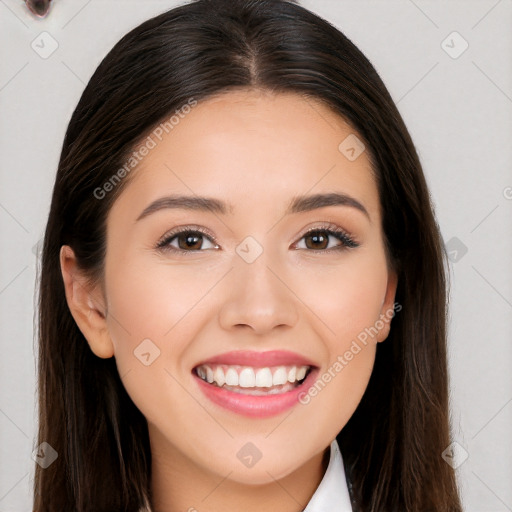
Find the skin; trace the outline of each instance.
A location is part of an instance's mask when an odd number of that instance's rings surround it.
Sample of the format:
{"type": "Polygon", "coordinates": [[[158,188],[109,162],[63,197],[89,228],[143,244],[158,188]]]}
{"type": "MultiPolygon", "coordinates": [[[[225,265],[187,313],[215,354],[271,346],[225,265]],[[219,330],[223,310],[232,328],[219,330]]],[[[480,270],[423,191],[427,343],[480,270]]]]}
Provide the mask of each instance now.
{"type": "MultiPolygon", "coordinates": [[[[245,417],[215,405],[200,392],[191,371],[202,360],[231,350],[291,350],[312,359],[323,374],[347,351],[358,335],[393,308],[397,278],[388,267],[384,247],[378,191],[366,151],[350,162],[337,147],[354,130],[322,103],[290,93],[274,95],[252,89],[226,93],[197,104],[139,164],[108,215],[104,283],[91,283],[79,272],[71,247],[61,248],[61,267],[70,311],[97,357],[114,357],[127,393],[148,420],[152,455],[152,489],[156,511],[169,511],[274,510],[289,512],[303,510],[321,481],[328,459],[330,444],[353,414],[369,382],[377,344],[388,337],[389,320],[309,403],[266,419],[245,417]],[[152,201],[172,193],[213,197],[233,204],[226,214],[164,208],[137,221],[137,217],[152,201]],[[335,191],[348,194],[364,205],[370,218],[354,207],[337,205],[284,216],[285,211],[294,196],[335,191]],[[180,255],[155,249],[159,240],[174,228],[187,225],[205,228],[215,236],[216,243],[204,237],[195,251],[180,255]],[[314,245],[304,232],[321,227],[328,221],[352,235],[360,246],[330,251],[314,245]],[[248,235],[254,238],[264,251],[253,263],[247,263],[235,250],[248,235]],[[150,339],[161,352],[148,367],[134,357],[134,351],[144,339],[150,339]],[[261,459],[249,469],[237,457],[237,452],[249,441],[261,452],[261,459]]],[[[330,235],[329,248],[343,243],[330,235]]]]}

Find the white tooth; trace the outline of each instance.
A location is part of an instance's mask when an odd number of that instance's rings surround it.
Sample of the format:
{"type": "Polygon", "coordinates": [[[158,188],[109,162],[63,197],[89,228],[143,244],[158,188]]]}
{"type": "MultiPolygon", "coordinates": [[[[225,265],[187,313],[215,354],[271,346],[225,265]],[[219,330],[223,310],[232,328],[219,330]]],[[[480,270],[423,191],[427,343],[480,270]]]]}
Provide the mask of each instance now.
{"type": "Polygon", "coordinates": [[[298,381],[302,380],[305,376],[307,371],[308,366],[301,366],[297,371],[296,376],[296,380],[298,381]]]}
{"type": "Polygon", "coordinates": [[[272,382],[273,382],[271,370],[267,367],[258,370],[255,377],[255,383],[257,387],[265,387],[269,388],[273,386],[272,382]]]}
{"type": "Polygon", "coordinates": [[[254,370],[251,368],[244,368],[241,372],[239,376],[239,386],[242,387],[248,388],[249,387],[254,387],[255,385],[255,377],[254,370]]]}
{"type": "Polygon", "coordinates": [[[296,379],[296,373],[297,369],[295,366],[291,368],[288,373],[288,380],[290,383],[294,383],[296,379]]]}
{"type": "Polygon", "coordinates": [[[238,386],[239,384],[238,374],[237,371],[232,368],[229,368],[226,373],[225,376],[225,383],[230,386],[238,386]]]}
{"type": "Polygon", "coordinates": [[[285,368],[286,367],[279,367],[275,372],[273,375],[273,384],[274,386],[278,385],[282,385],[286,383],[287,381],[287,372],[285,368]]]}
{"type": "Polygon", "coordinates": [[[217,384],[219,386],[223,386],[225,382],[225,377],[224,372],[220,366],[218,366],[215,371],[214,374],[214,380],[217,384]]]}
{"type": "Polygon", "coordinates": [[[197,368],[197,373],[201,379],[205,380],[206,376],[206,372],[203,366],[201,366],[197,368]]]}
{"type": "Polygon", "coordinates": [[[208,383],[212,383],[214,379],[214,377],[213,370],[208,366],[206,366],[206,379],[208,383]]]}

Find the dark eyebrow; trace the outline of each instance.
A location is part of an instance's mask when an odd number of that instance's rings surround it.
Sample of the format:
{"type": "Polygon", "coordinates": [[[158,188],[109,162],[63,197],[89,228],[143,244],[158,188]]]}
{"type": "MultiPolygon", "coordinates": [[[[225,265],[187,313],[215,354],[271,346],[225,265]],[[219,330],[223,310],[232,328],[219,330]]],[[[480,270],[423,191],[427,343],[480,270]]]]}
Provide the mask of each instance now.
{"type": "MultiPolygon", "coordinates": [[[[140,220],[149,215],[159,210],[171,208],[210,212],[224,215],[228,212],[233,213],[233,205],[213,198],[194,196],[186,196],[172,195],[157,199],[144,209],[142,213],[137,217],[136,221],[140,220]]],[[[308,196],[301,196],[293,198],[290,205],[284,215],[309,211],[328,206],[349,206],[357,209],[366,215],[370,221],[371,220],[366,208],[356,199],[346,194],[340,193],[327,193],[323,194],[316,194],[308,196]]]]}
{"type": "Polygon", "coordinates": [[[362,203],[347,194],[341,193],[327,193],[323,194],[317,194],[306,196],[295,197],[292,201],[290,206],[287,211],[286,214],[303,212],[329,206],[347,206],[355,208],[362,212],[371,221],[369,213],[362,203]]]}
{"type": "Polygon", "coordinates": [[[232,205],[227,205],[222,201],[212,198],[193,196],[183,196],[174,195],[170,196],[164,197],[156,200],[146,207],[136,220],[137,221],[157,211],[170,208],[200,211],[208,211],[220,214],[226,214],[228,209],[232,212],[232,205]]]}

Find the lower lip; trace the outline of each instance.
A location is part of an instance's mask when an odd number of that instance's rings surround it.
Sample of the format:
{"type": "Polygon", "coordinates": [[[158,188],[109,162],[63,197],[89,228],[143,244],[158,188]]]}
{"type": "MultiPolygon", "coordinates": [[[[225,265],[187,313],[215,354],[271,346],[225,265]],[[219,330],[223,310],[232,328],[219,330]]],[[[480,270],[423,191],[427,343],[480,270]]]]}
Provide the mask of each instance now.
{"type": "Polygon", "coordinates": [[[301,385],[285,393],[263,396],[248,395],[231,391],[206,382],[193,373],[199,387],[206,397],[216,404],[224,408],[239,414],[252,417],[263,418],[277,415],[291,408],[299,403],[299,395],[307,391],[315,380],[318,373],[318,369],[312,369],[301,385]]]}

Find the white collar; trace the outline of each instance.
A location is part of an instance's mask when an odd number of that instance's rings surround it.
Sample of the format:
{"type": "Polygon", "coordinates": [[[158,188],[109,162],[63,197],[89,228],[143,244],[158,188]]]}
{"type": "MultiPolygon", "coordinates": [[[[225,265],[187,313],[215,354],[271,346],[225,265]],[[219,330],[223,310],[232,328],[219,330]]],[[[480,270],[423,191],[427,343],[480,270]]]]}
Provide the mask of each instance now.
{"type": "Polygon", "coordinates": [[[306,508],[303,512],[353,512],[343,464],[342,456],[336,439],[334,439],[330,446],[330,459],[325,473],[320,483],[308,504],[306,508]]]}

